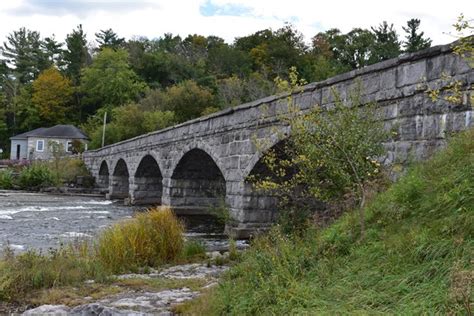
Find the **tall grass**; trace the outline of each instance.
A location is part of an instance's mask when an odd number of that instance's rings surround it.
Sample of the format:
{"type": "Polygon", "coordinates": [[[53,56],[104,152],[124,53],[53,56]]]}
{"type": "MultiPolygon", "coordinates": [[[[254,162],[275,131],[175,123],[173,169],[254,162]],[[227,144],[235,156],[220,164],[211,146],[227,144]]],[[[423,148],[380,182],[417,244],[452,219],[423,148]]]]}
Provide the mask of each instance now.
{"type": "Polygon", "coordinates": [[[228,273],[221,285],[206,299],[200,300],[201,305],[191,309],[207,314],[251,315],[268,314],[284,315],[289,314],[385,314],[408,315],[431,314],[472,314],[474,270],[472,263],[474,251],[474,129],[451,140],[449,147],[429,161],[412,168],[407,175],[385,192],[378,195],[367,209],[367,225],[366,238],[361,242],[357,214],[349,213],[329,227],[321,230],[313,229],[301,237],[287,236],[276,229],[267,235],[256,240],[241,262],[228,273]]]}
{"type": "Polygon", "coordinates": [[[184,228],[181,222],[177,219],[169,208],[162,208],[148,211],[145,213],[139,214],[132,220],[128,220],[115,225],[100,236],[98,240],[96,249],[98,260],[103,263],[106,268],[116,273],[137,269],[138,267],[151,266],[158,266],[164,263],[169,263],[180,255],[184,245],[183,236],[184,228]]]}
{"type": "Polygon", "coordinates": [[[51,251],[47,254],[42,254],[35,251],[29,251],[19,255],[15,255],[7,249],[0,263],[0,301],[20,301],[24,299],[26,295],[37,289],[57,287],[64,285],[75,284],[88,279],[93,279],[103,281],[111,274],[107,271],[105,271],[103,265],[92,256],[87,249],[84,254],[84,250],[88,245],[82,244],[80,249],[72,247],[67,247],[57,250],[51,251]]]}
{"type": "MultiPolygon", "coordinates": [[[[19,301],[36,289],[56,287],[66,285],[74,285],[89,279],[104,281],[115,273],[132,272],[142,267],[155,267],[182,259],[183,253],[183,226],[169,208],[157,208],[138,214],[133,218],[119,223],[104,231],[98,238],[96,242],[85,241],[65,246],[58,250],[52,250],[48,253],[44,254],[34,251],[30,251],[17,255],[7,248],[4,252],[3,257],[0,261],[0,300],[9,301],[19,301]]],[[[196,250],[191,254],[196,255],[196,250]]]]}

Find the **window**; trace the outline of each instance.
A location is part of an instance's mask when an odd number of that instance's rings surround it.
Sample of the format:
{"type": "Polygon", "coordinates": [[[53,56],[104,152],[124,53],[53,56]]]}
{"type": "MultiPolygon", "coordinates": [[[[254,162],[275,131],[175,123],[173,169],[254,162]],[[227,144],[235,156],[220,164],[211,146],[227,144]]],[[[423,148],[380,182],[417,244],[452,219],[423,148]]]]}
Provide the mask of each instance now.
{"type": "Polygon", "coordinates": [[[36,145],[36,151],[39,152],[43,152],[44,150],[44,140],[37,140],[36,145]]]}
{"type": "Polygon", "coordinates": [[[71,141],[67,141],[67,147],[66,145],[67,151],[68,152],[72,152],[73,150],[73,142],[71,141]]]}

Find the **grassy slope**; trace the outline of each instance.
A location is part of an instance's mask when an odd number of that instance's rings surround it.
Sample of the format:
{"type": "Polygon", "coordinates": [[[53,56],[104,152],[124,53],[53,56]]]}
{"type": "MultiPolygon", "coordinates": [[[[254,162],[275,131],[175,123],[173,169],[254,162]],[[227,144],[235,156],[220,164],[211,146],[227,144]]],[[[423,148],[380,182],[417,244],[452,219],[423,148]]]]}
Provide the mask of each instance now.
{"type": "Polygon", "coordinates": [[[431,160],[413,168],[409,173],[387,191],[377,196],[367,209],[367,236],[364,242],[359,242],[359,228],[357,214],[348,214],[323,231],[309,231],[305,238],[291,240],[275,231],[256,242],[240,264],[233,268],[219,288],[213,291],[194,310],[208,314],[343,314],[347,313],[364,314],[378,314],[467,313],[466,301],[472,301],[473,262],[474,204],[474,129],[452,140],[448,149],[438,154],[431,160]]]}

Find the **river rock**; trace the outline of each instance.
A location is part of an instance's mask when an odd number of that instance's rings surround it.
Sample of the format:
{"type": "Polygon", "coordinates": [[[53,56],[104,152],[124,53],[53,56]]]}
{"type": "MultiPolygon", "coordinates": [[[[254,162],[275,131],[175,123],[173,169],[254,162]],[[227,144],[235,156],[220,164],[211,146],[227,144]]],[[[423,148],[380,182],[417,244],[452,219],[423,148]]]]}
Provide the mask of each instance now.
{"type": "Polygon", "coordinates": [[[169,268],[165,269],[158,273],[159,276],[162,277],[174,279],[187,279],[198,278],[217,277],[223,272],[225,271],[230,267],[226,266],[215,266],[217,265],[208,266],[205,264],[194,263],[196,264],[189,264],[173,266],[169,268]]]}
{"type": "Polygon", "coordinates": [[[97,303],[89,304],[78,306],[71,310],[69,315],[74,316],[91,316],[95,315],[100,316],[125,315],[130,316],[139,316],[152,315],[147,313],[138,312],[130,310],[120,310],[112,307],[108,307],[97,303]]]}
{"type": "Polygon", "coordinates": [[[70,308],[64,305],[43,305],[36,308],[25,311],[22,315],[30,315],[28,316],[36,315],[59,316],[68,315],[70,308]]]}

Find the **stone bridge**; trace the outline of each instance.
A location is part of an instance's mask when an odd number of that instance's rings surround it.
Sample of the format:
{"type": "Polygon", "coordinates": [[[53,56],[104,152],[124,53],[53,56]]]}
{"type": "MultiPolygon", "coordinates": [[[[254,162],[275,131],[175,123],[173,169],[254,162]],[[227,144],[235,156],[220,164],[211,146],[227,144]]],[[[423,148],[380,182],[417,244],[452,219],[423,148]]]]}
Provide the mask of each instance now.
{"type": "MultiPolygon", "coordinates": [[[[283,94],[262,99],[154,132],[84,153],[84,160],[98,184],[109,189],[108,198],[113,199],[126,198],[133,204],[164,204],[185,212],[196,212],[226,205],[236,223],[229,229],[237,236],[245,236],[256,230],[267,227],[276,217],[274,199],[256,192],[246,180],[249,175],[262,170],[261,158],[264,152],[281,141],[281,135],[288,135],[291,130],[277,119],[287,110],[288,96],[283,94]],[[263,139],[264,147],[254,145],[263,139]]],[[[472,92],[474,72],[465,61],[452,53],[451,45],[444,45],[389,60],[331,78],[324,81],[306,85],[301,92],[293,95],[293,100],[303,109],[316,105],[329,106],[335,101],[331,90],[336,89],[343,99],[356,84],[362,85],[362,103],[376,102],[388,128],[398,127],[398,138],[385,144],[387,152],[387,163],[405,163],[413,159],[425,159],[444,144],[447,133],[461,130],[473,125],[472,92]],[[432,102],[426,91],[444,86],[449,80],[457,80],[462,83],[461,104],[451,104],[441,98],[432,102]],[[452,79],[442,79],[448,74],[452,79]]]]}

